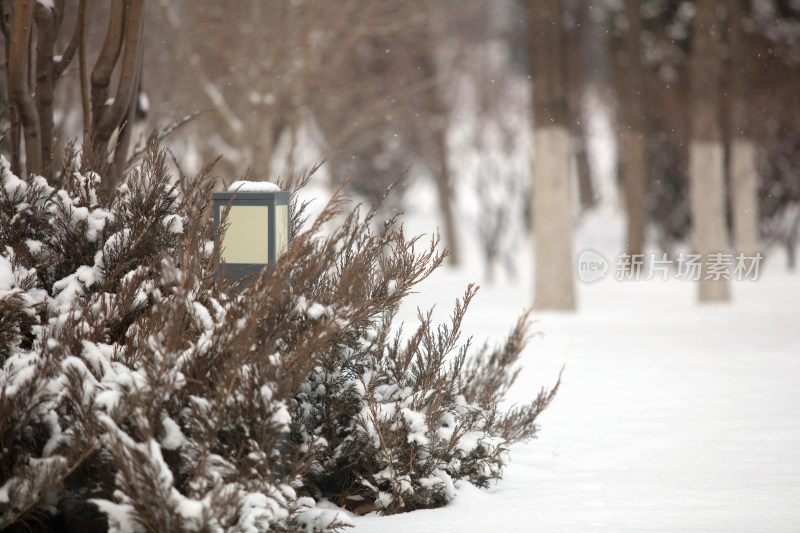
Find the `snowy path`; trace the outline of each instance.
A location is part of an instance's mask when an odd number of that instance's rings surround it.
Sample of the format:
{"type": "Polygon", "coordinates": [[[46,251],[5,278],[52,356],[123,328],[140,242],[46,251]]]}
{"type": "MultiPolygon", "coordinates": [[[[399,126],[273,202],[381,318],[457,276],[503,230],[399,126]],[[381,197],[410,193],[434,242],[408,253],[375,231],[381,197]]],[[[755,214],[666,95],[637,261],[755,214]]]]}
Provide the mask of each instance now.
{"type": "MultiPolygon", "coordinates": [[[[777,272],[757,282],[737,283],[733,306],[700,306],[695,303],[695,286],[683,281],[618,283],[610,279],[594,286],[580,286],[580,312],[575,315],[539,314],[536,329],[544,334],[530,343],[514,400],[530,398],[540,386],[552,383],[562,364],[566,364],[563,386],[551,408],[540,418],[542,428],[538,439],[512,448],[511,463],[502,482],[486,492],[462,485],[455,501],[446,508],[392,517],[367,516],[356,519],[356,532],[542,531],[547,533],[604,531],[621,532],[664,531],[689,532],[800,532],[800,277],[777,272]]],[[[464,330],[499,342],[527,301],[528,288],[482,288],[464,330]]],[[[425,285],[417,303],[437,301],[445,312],[466,282],[445,274],[425,285]]]]}

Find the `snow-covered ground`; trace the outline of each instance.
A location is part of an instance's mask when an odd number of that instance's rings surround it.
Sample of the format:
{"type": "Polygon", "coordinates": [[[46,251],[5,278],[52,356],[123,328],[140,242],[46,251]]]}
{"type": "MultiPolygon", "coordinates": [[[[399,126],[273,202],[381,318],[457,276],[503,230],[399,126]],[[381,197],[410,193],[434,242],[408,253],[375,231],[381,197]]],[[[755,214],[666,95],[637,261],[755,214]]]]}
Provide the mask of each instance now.
{"type": "MultiPolygon", "coordinates": [[[[734,301],[728,305],[698,305],[695,285],[685,281],[620,282],[609,279],[594,285],[578,284],[579,312],[572,314],[537,313],[536,331],[542,333],[532,340],[523,358],[524,368],[509,400],[521,402],[531,399],[542,385],[552,385],[564,364],[563,384],[553,404],[541,417],[539,439],[513,447],[504,479],[487,491],[461,484],[457,499],[445,508],[389,517],[369,516],[355,518],[355,532],[543,531],[548,533],[602,531],[625,532],[662,531],[691,532],[800,532],[800,274],[789,275],[775,260],[757,282],[745,281],[733,285],[734,301]]],[[[501,341],[520,312],[531,303],[531,282],[527,277],[481,288],[463,329],[478,340],[501,341]]],[[[405,318],[413,323],[413,305],[436,305],[443,320],[468,281],[476,281],[476,268],[444,269],[423,284],[405,318]]],[[[601,227],[618,237],[613,219],[584,227],[601,227]]],[[[603,247],[592,239],[591,229],[585,229],[578,240],[603,247]]]]}

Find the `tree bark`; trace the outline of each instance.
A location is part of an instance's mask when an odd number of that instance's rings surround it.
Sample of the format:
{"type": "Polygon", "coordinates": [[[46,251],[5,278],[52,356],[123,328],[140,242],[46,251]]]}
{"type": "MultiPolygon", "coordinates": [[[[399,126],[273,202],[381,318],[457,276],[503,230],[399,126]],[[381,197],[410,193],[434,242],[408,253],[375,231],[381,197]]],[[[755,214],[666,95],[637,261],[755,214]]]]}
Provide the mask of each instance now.
{"type": "Polygon", "coordinates": [[[121,0],[113,0],[110,10],[108,27],[103,45],[91,74],[91,110],[92,120],[88,130],[91,138],[95,137],[108,98],[109,88],[111,77],[121,52],[125,25],[125,16],[128,2],[121,0]]]}
{"type": "MultiPolygon", "coordinates": [[[[134,126],[134,122],[137,108],[142,69],[143,46],[140,43],[138,53],[135,71],[134,87],[137,89],[131,93],[125,119],[123,123],[119,126],[120,130],[112,164],[110,171],[109,185],[113,187],[120,181],[123,175],[128,157],[134,126]]],[[[141,42],[143,28],[139,27],[140,35],[139,42],[141,42]]]]}
{"type": "Polygon", "coordinates": [[[620,62],[618,93],[621,108],[620,159],[623,183],[625,188],[625,202],[627,217],[626,250],[629,254],[642,254],[644,250],[645,232],[647,221],[645,201],[646,191],[646,177],[645,138],[642,101],[642,80],[640,48],[641,23],[638,0],[626,0],[626,15],[628,22],[628,36],[620,62]]]}
{"type": "MultiPolygon", "coordinates": [[[[444,127],[436,126],[433,132],[434,152],[435,156],[432,165],[434,169],[437,187],[440,213],[443,219],[445,236],[445,245],[450,253],[448,260],[450,265],[455,266],[460,265],[460,249],[455,221],[454,222],[453,192],[451,187],[447,161],[447,151],[444,127]]],[[[434,94],[431,98],[438,98],[434,94]]]]}
{"type": "MultiPolygon", "coordinates": [[[[450,265],[457,266],[460,262],[460,249],[454,216],[453,195],[447,160],[448,153],[447,149],[445,120],[446,110],[441,100],[436,86],[426,93],[427,107],[435,124],[431,127],[430,149],[431,167],[436,181],[440,213],[444,226],[445,245],[450,253],[448,260],[450,265]]],[[[428,52],[421,54],[420,65],[426,79],[436,79],[437,75],[435,60],[433,53],[433,46],[429,44],[428,52]]]]}
{"type": "Polygon", "coordinates": [[[56,79],[56,72],[54,58],[55,43],[63,14],[63,2],[59,2],[59,7],[49,8],[37,2],[34,11],[34,19],[36,23],[36,76],[35,97],[41,137],[41,153],[42,169],[51,166],[53,141],[53,102],[56,79]]]}
{"type": "Polygon", "coordinates": [[[14,109],[18,117],[25,141],[26,169],[28,173],[40,174],[42,170],[41,147],[41,133],[37,110],[29,87],[29,43],[31,38],[35,0],[21,0],[17,3],[9,41],[5,44],[9,47],[9,61],[8,78],[10,107],[14,109]]]}
{"type": "Polygon", "coordinates": [[[122,56],[115,98],[109,107],[101,102],[101,111],[99,117],[95,117],[97,126],[95,133],[95,141],[101,148],[106,146],[114,130],[122,125],[125,120],[129,106],[138,87],[137,83],[140,57],[142,44],[142,30],[144,19],[144,0],[129,0],[129,4],[126,10],[122,56]]]}
{"type": "Polygon", "coordinates": [[[727,229],[725,217],[724,155],[719,117],[719,93],[720,67],[718,43],[719,39],[719,22],[717,18],[717,0],[696,3],[697,11],[693,24],[693,38],[690,65],[690,101],[691,123],[690,162],[690,189],[694,244],[695,252],[702,256],[702,266],[698,292],[699,301],[726,301],[730,299],[729,281],[723,275],[716,279],[709,270],[714,255],[727,253],[727,229]]]}
{"type": "Polygon", "coordinates": [[[581,209],[588,209],[595,205],[597,198],[592,178],[587,149],[587,142],[584,128],[581,125],[573,129],[572,143],[578,181],[579,197],[579,201],[581,209]]]}
{"type": "Polygon", "coordinates": [[[728,47],[730,54],[731,84],[730,88],[731,102],[728,116],[730,134],[729,163],[731,191],[731,214],[733,218],[733,243],[736,253],[755,254],[758,250],[758,229],[757,172],[755,162],[756,150],[749,131],[747,97],[747,57],[745,37],[741,27],[741,0],[727,0],[728,24],[728,47]]]}
{"type": "Polygon", "coordinates": [[[568,118],[570,129],[571,150],[574,161],[574,166],[577,179],[579,206],[581,210],[590,209],[596,202],[596,197],[588,154],[588,139],[587,128],[583,119],[583,105],[585,93],[592,66],[588,62],[586,50],[590,45],[587,28],[590,24],[590,7],[587,2],[579,2],[574,8],[575,24],[570,32],[566,33],[565,56],[565,83],[570,89],[567,98],[568,118]]]}
{"type": "Polygon", "coordinates": [[[5,44],[4,49],[4,64],[6,76],[5,97],[8,103],[8,111],[9,129],[8,136],[10,147],[10,157],[11,171],[16,175],[22,175],[21,161],[20,126],[19,117],[12,99],[9,89],[8,76],[10,60],[11,55],[10,50],[11,31],[15,7],[10,0],[0,0],[0,29],[2,32],[5,44]]]}
{"type": "Polygon", "coordinates": [[[531,27],[530,32],[530,53],[533,84],[534,143],[532,218],[535,240],[535,261],[534,306],[538,309],[575,310],[572,244],[572,212],[570,184],[570,150],[564,85],[562,7],[560,0],[530,0],[531,27]]]}

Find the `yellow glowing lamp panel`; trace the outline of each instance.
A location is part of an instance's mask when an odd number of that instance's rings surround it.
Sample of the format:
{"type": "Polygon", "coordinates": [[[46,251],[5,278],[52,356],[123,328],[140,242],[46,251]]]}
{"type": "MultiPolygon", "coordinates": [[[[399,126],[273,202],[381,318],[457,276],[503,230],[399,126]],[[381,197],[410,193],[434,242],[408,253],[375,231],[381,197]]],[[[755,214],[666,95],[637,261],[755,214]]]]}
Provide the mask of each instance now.
{"type": "Polygon", "coordinates": [[[231,206],[227,218],[227,227],[222,245],[221,259],[228,264],[265,264],[269,262],[268,244],[269,228],[268,206],[231,206]]]}
{"type": "Polygon", "coordinates": [[[289,234],[288,221],[288,205],[277,205],[275,219],[276,236],[275,257],[280,257],[288,248],[288,238],[289,234]]]}

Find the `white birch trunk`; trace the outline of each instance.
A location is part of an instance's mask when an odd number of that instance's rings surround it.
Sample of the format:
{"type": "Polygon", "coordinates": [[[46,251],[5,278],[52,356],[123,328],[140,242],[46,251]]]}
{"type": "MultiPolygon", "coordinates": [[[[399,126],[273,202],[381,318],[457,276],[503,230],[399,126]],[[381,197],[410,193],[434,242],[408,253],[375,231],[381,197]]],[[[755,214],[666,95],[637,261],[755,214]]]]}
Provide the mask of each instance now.
{"type": "Polygon", "coordinates": [[[694,234],[694,248],[696,253],[702,255],[702,265],[698,295],[700,301],[730,301],[729,281],[723,277],[719,279],[706,279],[709,275],[708,270],[709,254],[728,253],[727,232],[725,217],[724,154],[723,147],[720,142],[693,140],[690,145],[690,185],[691,206],[694,234]]]}
{"type": "Polygon", "coordinates": [[[535,240],[535,282],[534,307],[538,309],[563,310],[574,310],[576,306],[573,271],[571,183],[570,166],[570,149],[568,132],[562,126],[535,128],[534,137],[533,223],[535,240]]]}
{"type": "Polygon", "coordinates": [[[757,183],[757,172],[755,164],[755,148],[753,142],[747,139],[738,138],[732,141],[730,151],[731,197],[733,225],[733,240],[735,251],[751,255],[759,251],[757,183]]]}

